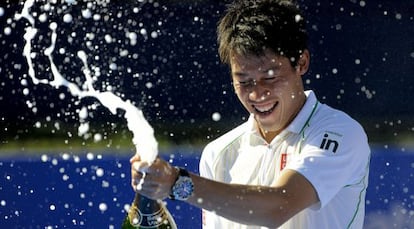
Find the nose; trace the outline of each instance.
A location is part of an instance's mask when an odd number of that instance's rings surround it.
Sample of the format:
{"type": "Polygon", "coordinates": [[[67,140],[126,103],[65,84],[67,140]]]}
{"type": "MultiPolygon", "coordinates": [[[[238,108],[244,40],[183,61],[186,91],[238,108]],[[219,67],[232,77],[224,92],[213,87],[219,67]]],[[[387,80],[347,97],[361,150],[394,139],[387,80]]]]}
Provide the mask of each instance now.
{"type": "Polygon", "coordinates": [[[248,93],[249,93],[249,100],[254,101],[262,101],[267,98],[266,97],[270,95],[270,90],[266,87],[260,84],[262,83],[259,82],[255,82],[255,84],[253,84],[248,93]]]}

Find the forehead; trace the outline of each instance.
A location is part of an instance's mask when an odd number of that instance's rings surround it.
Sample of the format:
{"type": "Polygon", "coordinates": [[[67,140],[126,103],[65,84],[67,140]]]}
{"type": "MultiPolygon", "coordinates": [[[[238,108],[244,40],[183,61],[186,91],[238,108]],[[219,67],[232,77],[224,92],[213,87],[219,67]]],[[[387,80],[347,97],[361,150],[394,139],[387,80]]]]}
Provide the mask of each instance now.
{"type": "Polygon", "coordinates": [[[265,70],[265,68],[281,65],[283,57],[276,54],[268,50],[267,50],[261,55],[250,54],[244,55],[236,53],[232,53],[230,60],[230,63],[232,70],[265,70]]]}

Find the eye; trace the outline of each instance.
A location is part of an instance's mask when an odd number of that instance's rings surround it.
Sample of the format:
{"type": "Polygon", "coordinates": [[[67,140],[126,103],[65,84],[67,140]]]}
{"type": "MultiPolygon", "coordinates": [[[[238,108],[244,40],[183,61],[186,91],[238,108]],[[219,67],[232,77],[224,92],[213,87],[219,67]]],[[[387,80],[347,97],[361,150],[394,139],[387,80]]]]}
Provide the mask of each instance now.
{"type": "Polygon", "coordinates": [[[241,85],[248,85],[252,82],[250,81],[238,81],[238,84],[241,85]]]}
{"type": "Polygon", "coordinates": [[[235,86],[237,87],[248,88],[254,85],[255,85],[255,80],[247,80],[243,81],[236,81],[235,86]]]}
{"type": "Polygon", "coordinates": [[[269,77],[265,77],[264,80],[265,82],[270,83],[274,82],[279,78],[276,76],[273,76],[269,77]]]}
{"type": "Polygon", "coordinates": [[[246,87],[250,86],[254,84],[253,80],[250,80],[246,81],[238,81],[238,85],[242,87],[246,87]]]}

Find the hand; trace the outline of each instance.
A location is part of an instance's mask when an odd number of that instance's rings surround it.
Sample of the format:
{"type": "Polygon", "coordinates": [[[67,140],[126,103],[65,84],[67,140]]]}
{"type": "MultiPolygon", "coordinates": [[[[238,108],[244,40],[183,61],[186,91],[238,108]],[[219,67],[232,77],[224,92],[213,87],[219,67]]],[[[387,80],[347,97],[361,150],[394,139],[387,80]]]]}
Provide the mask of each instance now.
{"type": "Polygon", "coordinates": [[[171,191],[171,188],[175,182],[178,175],[178,170],[170,164],[160,158],[156,158],[156,160],[150,165],[146,162],[141,160],[140,156],[137,154],[130,159],[131,167],[131,183],[133,190],[149,198],[154,199],[164,199],[168,197],[171,191]],[[138,184],[141,184],[139,189],[137,188],[138,184]]]}

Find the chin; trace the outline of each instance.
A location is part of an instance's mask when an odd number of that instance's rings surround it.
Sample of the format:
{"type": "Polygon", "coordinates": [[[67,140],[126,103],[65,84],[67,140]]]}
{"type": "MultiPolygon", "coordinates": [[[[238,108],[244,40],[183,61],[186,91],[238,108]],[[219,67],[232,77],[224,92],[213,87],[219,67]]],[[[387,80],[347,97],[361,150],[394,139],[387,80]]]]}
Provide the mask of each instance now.
{"type": "Polygon", "coordinates": [[[258,124],[260,128],[264,131],[269,132],[274,132],[278,130],[279,129],[275,126],[270,123],[262,122],[258,121],[258,124]]]}
{"type": "Polygon", "coordinates": [[[258,124],[263,131],[270,132],[275,132],[280,130],[280,125],[277,118],[273,116],[264,117],[260,116],[256,116],[256,120],[258,124]]]}

